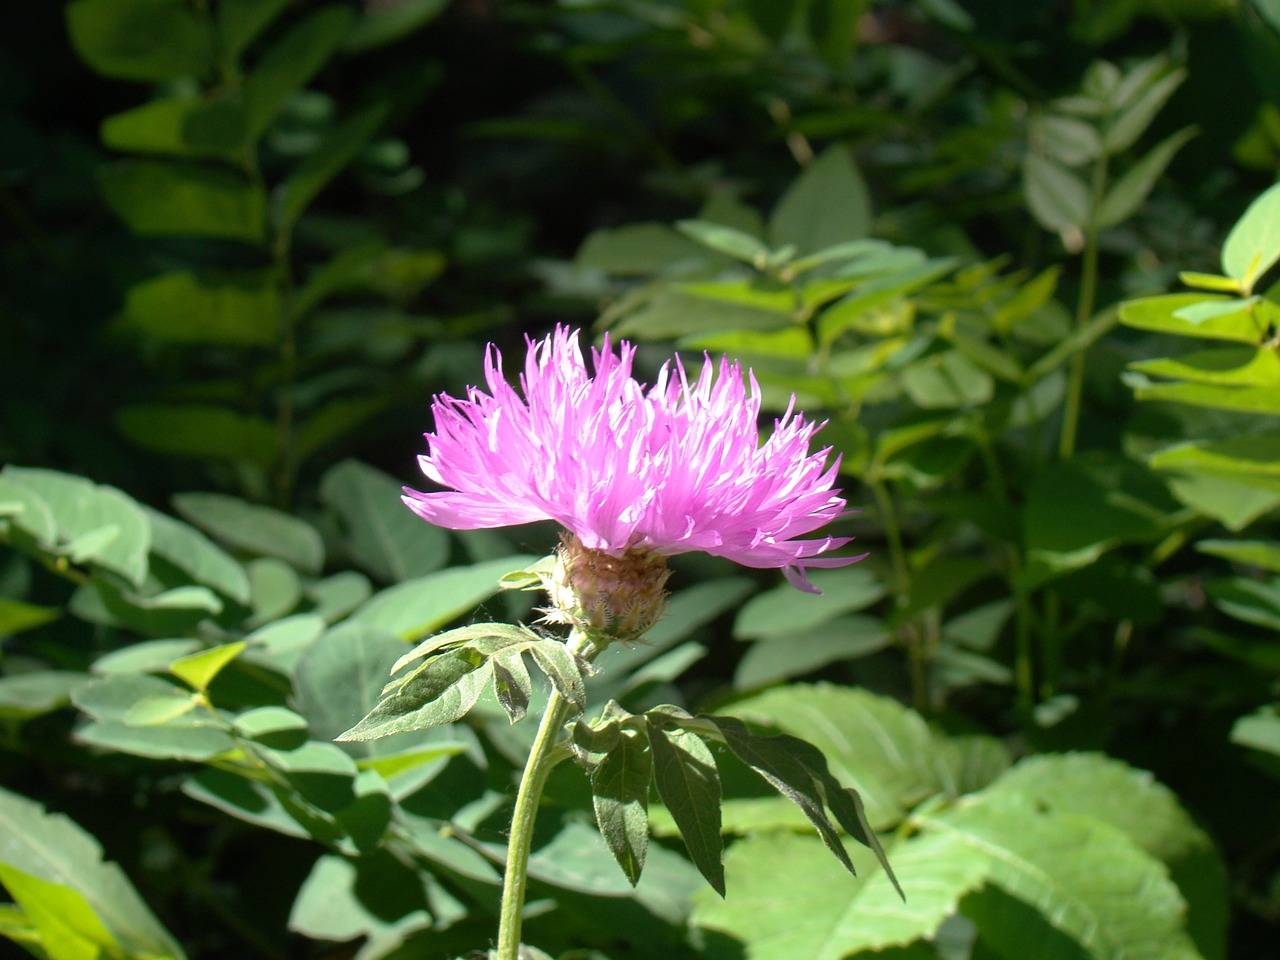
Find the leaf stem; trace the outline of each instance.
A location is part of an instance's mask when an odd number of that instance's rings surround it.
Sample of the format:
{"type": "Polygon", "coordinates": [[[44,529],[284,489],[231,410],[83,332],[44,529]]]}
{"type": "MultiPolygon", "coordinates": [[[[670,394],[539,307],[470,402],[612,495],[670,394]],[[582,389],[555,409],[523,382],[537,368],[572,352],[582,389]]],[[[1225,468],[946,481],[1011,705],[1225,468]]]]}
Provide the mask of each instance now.
{"type": "MultiPolygon", "coordinates": [[[[498,943],[492,960],[518,960],[527,880],[527,872],[536,815],[548,775],[562,756],[558,755],[557,742],[570,708],[569,702],[553,689],[524,769],[512,814],[501,902],[498,943]]],[[[576,631],[568,640],[569,653],[590,658],[593,649],[586,637],[576,631]]]]}
{"type": "MultiPolygon", "coordinates": [[[[1105,154],[1094,167],[1089,222],[1085,229],[1081,281],[1074,329],[1081,332],[1092,316],[1096,298],[1099,251],[1098,246],[1098,229],[1095,223],[1105,190],[1107,171],[1105,154]]],[[[1082,400],[1086,345],[1082,345],[1072,358],[1059,445],[1059,458],[1066,461],[1074,455],[1082,400]]]]}

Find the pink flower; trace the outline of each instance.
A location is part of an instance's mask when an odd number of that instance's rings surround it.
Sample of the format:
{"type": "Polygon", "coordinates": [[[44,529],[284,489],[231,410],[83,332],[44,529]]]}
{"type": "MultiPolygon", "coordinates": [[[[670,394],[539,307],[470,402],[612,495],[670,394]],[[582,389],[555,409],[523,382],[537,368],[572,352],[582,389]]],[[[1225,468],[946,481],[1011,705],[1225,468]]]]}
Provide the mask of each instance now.
{"type": "Polygon", "coordinates": [[[626,341],[592,350],[594,377],[587,371],[576,332],[559,326],[553,335],[529,345],[519,392],[504,379],[499,351],[491,345],[486,358],[487,393],[471,387],[466,401],[440,394],[433,401],[435,432],[426,434],[429,452],[418,459],[425,476],[450,490],[423,493],[405,487],[405,503],[432,524],[454,529],[486,528],[552,519],[577,536],[585,547],[619,556],[629,550],[646,550],[663,556],[698,550],[756,568],[781,568],[794,584],[810,591],[805,568],[843,566],[862,558],[822,556],[848,543],[850,538],[797,539],[843,514],[846,501],[832,490],[839,461],[827,465],[830,448],[809,454],[809,439],[821,427],[788,410],[762,445],[758,434],[759,389],[752,375],[748,392],[739,365],[722,357],[717,368],[709,360],[696,382],[691,384],[679,359],[663,367],[648,389],[631,376],[635,347],[626,341]]]}

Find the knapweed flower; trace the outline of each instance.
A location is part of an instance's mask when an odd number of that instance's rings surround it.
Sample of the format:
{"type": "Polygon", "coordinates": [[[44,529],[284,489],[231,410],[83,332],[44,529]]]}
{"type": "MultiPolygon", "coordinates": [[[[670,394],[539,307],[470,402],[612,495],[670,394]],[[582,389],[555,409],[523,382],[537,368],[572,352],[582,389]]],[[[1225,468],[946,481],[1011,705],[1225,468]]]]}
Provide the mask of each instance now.
{"type": "Polygon", "coordinates": [[[851,538],[798,539],[843,514],[846,501],[832,489],[839,461],[828,464],[830,448],[810,454],[809,442],[820,426],[789,409],[762,444],[758,432],[759,387],[748,371],[749,390],[739,365],[723,357],[717,365],[709,360],[693,383],[678,359],[663,366],[648,388],[631,376],[635,347],[625,341],[591,350],[593,374],[587,370],[576,332],[560,326],[550,337],[529,344],[519,391],[505,380],[500,353],[491,344],[486,357],[487,392],[471,387],[466,400],[440,395],[433,402],[435,432],[426,434],[428,453],[418,459],[425,476],[449,490],[423,493],[406,488],[404,501],[430,523],[453,529],[496,527],[550,519],[564,527],[584,548],[620,558],[632,551],[663,556],[700,551],[755,568],[781,568],[794,584],[810,591],[805,568],[843,566],[862,558],[826,556],[851,538]]]}

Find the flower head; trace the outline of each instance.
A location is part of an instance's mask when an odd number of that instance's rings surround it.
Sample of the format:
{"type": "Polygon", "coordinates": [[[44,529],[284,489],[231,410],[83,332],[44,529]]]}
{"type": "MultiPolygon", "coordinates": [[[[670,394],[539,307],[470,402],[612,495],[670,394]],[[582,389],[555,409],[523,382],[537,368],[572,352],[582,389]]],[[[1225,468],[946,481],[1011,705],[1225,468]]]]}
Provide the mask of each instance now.
{"type": "Polygon", "coordinates": [[[862,558],[823,556],[851,538],[797,539],[843,514],[846,501],[832,490],[839,460],[828,465],[830,448],[809,454],[809,441],[820,426],[788,410],[762,445],[758,433],[759,389],[751,373],[748,391],[740,366],[723,357],[717,366],[708,360],[696,381],[690,382],[680,360],[664,365],[649,388],[631,377],[635,347],[625,341],[591,350],[594,375],[588,372],[575,332],[560,326],[550,337],[529,344],[519,392],[504,379],[500,354],[491,344],[486,357],[487,392],[471,387],[465,400],[439,395],[433,401],[435,432],[426,434],[428,453],[418,459],[426,477],[449,490],[425,493],[405,488],[404,501],[430,523],[453,529],[495,527],[552,519],[572,533],[585,548],[617,557],[635,549],[665,555],[701,551],[751,567],[783,569],[792,582],[808,590],[805,568],[843,566],[862,558]]]}

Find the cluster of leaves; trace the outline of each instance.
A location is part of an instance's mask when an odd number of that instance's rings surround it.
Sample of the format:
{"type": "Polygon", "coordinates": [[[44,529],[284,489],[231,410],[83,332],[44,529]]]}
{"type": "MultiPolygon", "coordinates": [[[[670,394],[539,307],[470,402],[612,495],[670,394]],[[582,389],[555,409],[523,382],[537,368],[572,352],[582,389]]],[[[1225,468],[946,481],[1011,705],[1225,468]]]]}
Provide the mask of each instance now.
{"type": "Polygon", "coordinates": [[[343,942],[361,958],[467,955],[491,941],[513,784],[550,686],[577,705],[535,834],[526,940],[573,960],[779,958],[1220,957],[1269,949],[1277,931],[1280,570],[1276,369],[1280,196],[1264,191],[1280,167],[1280,15],[1271,0],[1033,4],[833,0],[516,3],[78,0],[30,12],[44,26],[0,42],[0,264],[2,271],[0,449],[0,480],[0,887],[0,934],[45,958],[315,955],[343,942]],[[632,339],[736,356],[753,367],[767,407],[823,418],[858,516],[843,522],[872,555],[854,568],[816,572],[817,598],[702,558],[678,558],[669,613],[639,645],[610,647],[589,669],[539,631],[488,622],[532,619],[526,595],[496,585],[549,546],[549,533],[446,535],[407,516],[398,498],[428,393],[472,381],[481,339],[505,340],[568,313],[632,339]],[[906,901],[871,848],[881,844],[906,901]]]}

